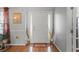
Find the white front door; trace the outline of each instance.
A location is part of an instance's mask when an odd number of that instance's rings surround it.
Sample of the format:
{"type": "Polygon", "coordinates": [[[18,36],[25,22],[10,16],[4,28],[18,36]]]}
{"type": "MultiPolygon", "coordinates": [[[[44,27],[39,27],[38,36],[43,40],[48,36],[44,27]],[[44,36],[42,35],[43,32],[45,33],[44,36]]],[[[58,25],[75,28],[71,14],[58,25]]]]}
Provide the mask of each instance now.
{"type": "Polygon", "coordinates": [[[48,43],[48,12],[42,11],[32,11],[34,12],[30,12],[31,18],[30,17],[31,21],[30,24],[31,22],[31,26],[32,36],[31,43],[48,43]]]}

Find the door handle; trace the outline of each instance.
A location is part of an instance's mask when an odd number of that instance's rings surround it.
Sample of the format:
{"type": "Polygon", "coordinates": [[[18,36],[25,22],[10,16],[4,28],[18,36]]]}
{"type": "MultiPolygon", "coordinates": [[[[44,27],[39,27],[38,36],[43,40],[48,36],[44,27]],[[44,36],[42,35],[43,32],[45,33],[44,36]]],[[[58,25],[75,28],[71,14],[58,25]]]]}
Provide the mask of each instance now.
{"type": "Polygon", "coordinates": [[[69,31],[73,34],[73,30],[69,31]]]}

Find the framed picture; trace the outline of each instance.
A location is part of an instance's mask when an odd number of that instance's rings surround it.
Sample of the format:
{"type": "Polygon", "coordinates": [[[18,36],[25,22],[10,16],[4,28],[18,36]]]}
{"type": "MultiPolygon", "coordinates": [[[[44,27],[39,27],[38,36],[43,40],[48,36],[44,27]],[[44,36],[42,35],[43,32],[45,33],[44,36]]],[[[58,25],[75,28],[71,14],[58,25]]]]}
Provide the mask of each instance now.
{"type": "Polygon", "coordinates": [[[13,16],[13,23],[16,24],[20,24],[21,22],[22,14],[20,13],[14,13],[13,16]]]}

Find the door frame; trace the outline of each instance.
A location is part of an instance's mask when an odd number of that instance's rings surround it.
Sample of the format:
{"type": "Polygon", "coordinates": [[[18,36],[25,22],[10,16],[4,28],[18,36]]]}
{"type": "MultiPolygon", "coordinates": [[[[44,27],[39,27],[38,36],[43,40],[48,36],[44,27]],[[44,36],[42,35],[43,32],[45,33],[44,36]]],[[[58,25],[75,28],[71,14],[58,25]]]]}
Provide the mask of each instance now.
{"type": "MultiPolygon", "coordinates": [[[[29,25],[28,26],[32,25],[31,26],[28,30],[30,30],[29,33],[30,39],[30,43],[32,43],[33,33],[32,22],[32,12],[34,11],[29,11],[28,14],[28,23],[29,25]],[[30,18],[31,16],[31,20],[30,18]],[[30,24],[30,22],[31,22],[31,23],[30,24]]],[[[43,12],[47,12],[49,14],[50,13],[51,15],[51,12],[53,17],[53,15],[52,11],[40,11],[43,12]]],[[[48,44],[50,42],[48,38],[48,44]]],[[[37,12],[37,11],[36,10],[36,12],[37,12]]],[[[39,12],[39,11],[38,10],[38,12],[39,12]]],[[[53,18],[52,17],[52,19],[53,19],[53,18]]],[[[49,36],[48,37],[49,39],[49,36]]]]}
{"type": "Polygon", "coordinates": [[[76,52],[76,13],[77,9],[76,6],[73,10],[73,39],[72,43],[73,43],[72,47],[72,51],[75,52],[76,52]]]}

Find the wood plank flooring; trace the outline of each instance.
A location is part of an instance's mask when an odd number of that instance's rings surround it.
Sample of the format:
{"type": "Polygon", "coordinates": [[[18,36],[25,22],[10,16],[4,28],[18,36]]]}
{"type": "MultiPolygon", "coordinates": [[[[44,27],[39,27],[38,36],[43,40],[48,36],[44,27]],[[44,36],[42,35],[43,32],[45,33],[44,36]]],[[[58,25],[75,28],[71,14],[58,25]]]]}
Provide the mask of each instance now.
{"type": "Polygon", "coordinates": [[[47,44],[41,43],[43,44],[37,43],[33,44],[31,44],[27,45],[23,46],[25,45],[13,45],[6,50],[6,52],[59,52],[59,50],[52,44],[47,44]]]}

